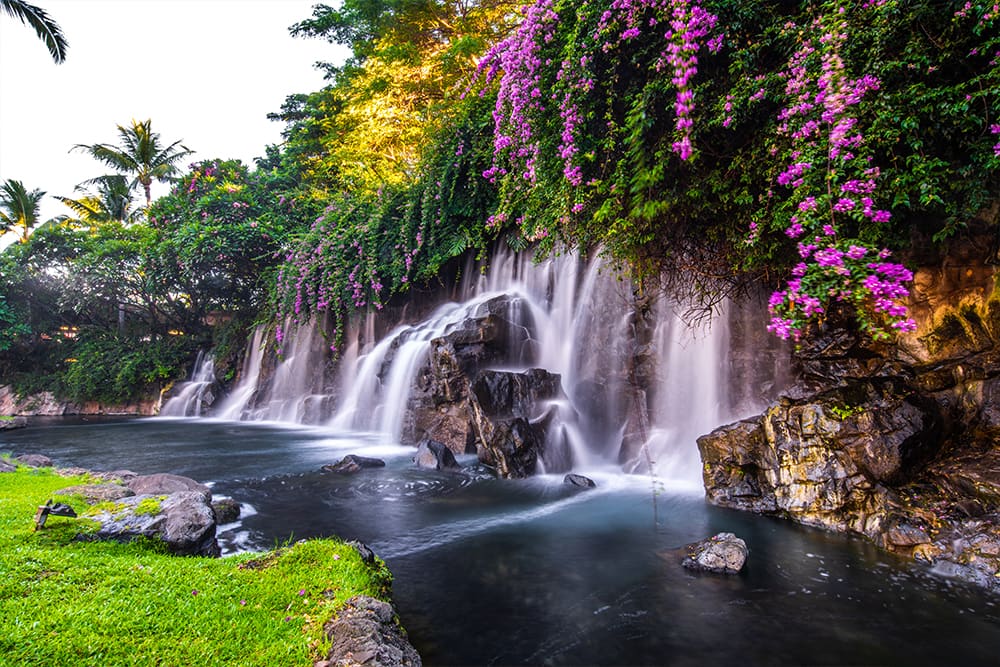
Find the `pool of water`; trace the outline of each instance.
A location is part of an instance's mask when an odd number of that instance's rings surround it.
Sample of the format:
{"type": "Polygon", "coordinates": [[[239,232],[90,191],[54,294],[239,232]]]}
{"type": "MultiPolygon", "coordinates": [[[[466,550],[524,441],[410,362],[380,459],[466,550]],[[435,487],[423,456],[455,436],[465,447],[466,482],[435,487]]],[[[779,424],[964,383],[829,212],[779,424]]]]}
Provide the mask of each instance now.
{"type": "Polygon", "coordinates": [[[182,474],[211,484],[214,493],[233,497],[244,505],[244,517],[219,535],[226,551],[265,549],[288,540],[333,535],[367,542],[395,573],[394,602],[415,646],[429,665],[697,665],[731,663],[745,665],[996,665],[1000,648],[1000,610],[995,596],[881,552],[864,541],[707,505],[696,485],[619,474],[610,468],[582,471],[597,481],[597,489],[580,492],[565,487],[557,475],[514,481],[495,480],[469,457],[461,474],[419,470],[411,463],[412,450],[371,435],[259,424],[167,419],[111,420],[38,419],[27,429],[0,433],[0,451],[48,454],[58,465],[182,474]],[[679,548],[722,530],[744,537],[751,551],[746,569],[737,576],[698,575],[681,568],[679,548]],[[387,467],[344,476],[319,470],[350,452],[383,458],[387,467]]]}

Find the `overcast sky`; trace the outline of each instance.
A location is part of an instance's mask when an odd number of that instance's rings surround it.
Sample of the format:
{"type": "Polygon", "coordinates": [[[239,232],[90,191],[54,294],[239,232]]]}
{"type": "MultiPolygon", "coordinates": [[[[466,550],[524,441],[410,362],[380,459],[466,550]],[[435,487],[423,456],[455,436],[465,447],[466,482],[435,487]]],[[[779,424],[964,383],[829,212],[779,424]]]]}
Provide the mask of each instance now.
{"type": "MultiPolygon", "coordinates": [[[[75,197],[74,186],[108,170],[83,152],[68,153],[75,144],[118,143],[116,126],[150,118],[154,129],[167,144],[179,139],[197,153],[182,165],[198,159],[239,158],[249,165],[268,145],[280,141],[281,124],[267,120],[266,115],[279,109],[288,94],[318,90],[324,85],[322,74],[311,66],[318,60],[341,62],[347,51],[318,39],[291,38],[287,27],[310,16],[313,0],[30,0],[42,8],[60,25],[70,45],[66,62],[56,66],[44,44],[29,27],[0,13],[0,181],[15,179],[53,195],[75,197]]],[[[42,220],[70,211],[62,204],[46,195],[41,206],[42,220]]],[[[158,187],[153,197],[166,193],[165,185],[158,187]]]]}

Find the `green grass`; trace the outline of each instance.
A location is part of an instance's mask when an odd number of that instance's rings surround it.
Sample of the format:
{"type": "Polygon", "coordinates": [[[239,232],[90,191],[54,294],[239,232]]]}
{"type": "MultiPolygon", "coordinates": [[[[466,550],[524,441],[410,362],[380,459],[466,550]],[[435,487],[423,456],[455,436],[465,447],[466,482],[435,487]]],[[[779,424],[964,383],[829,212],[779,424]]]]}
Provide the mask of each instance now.
{"type": "MultiPolygon", "coordinates": [[[[321,625],[352,595],[365,594],[387,599],[391,577],[383,563],[367,567],[352,546],[330,539],[307,541],[262,554],[246,554],[220,559],[170,556],[149,541],[124,544],[73,540],[87,520],[50,516],[44,530],[33,531],[35,510],[61,488],[90,481],[86,477],[62,478],[47,470],[20,468],[16,472],[0,473],[0,629],[0,665],[145,665],[308,666],[326,651],[321,625]]],[[[67,499],[79,514],[86,508],[78,499],[67,499]]]]}

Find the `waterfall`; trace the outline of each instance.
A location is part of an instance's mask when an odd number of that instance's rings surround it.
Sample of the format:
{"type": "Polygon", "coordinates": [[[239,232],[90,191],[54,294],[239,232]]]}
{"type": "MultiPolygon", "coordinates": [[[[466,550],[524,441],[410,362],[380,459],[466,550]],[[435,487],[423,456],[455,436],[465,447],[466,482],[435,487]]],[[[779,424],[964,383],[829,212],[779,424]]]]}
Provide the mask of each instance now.
{"type": "Polygon", "coordinates": [[[210,405],[215,398],[210,391],[212,386],[216,381],[214,373],[214,356],[210,353],[206,354],[199,350],[190,380],[177,385],[173,396],[165,403],[160,411],[160,416],[179,417],[197,417],[202,415],[203,405],[210,405]]]}
{"type": "MultiPolygon", "coordinates": [[[[336,432],[368,432],[390,442],[399,442],[406,431],[405,416],[426,373],[433,342],[461,330],[469,321],[482,321],[501,298],[510,339],[522,346],[486,367],[515,373],[538,367],[559,375],[563,394],[547,402],[532,419],[548,423],[540,469],[554,471],[623,465],[628,471],[651,472],[665,479],[698,480],[700,468],[695,438],[740,415],[730,398],[730,314],[725,307],[705,326],[689,327],[682,319],[683,308],[667,299],[642,296],[598,257],[586,261],[574,252],[566,252],[535,262],[529,254],[498,250],[485,267],[469,264],[451,302],[442,304],[419,322],[402,321],[376,341],[375,331],[391,323],[384,314],[367,313],[355,317],[346,328],[343,350],[338,365],[327,368],[330,357],[320,322],[313,321],[294,327],[286,321],[284,348],[271,373],[263,372],[266,342],[262,328],[255,331],[235,390],[215,414],[221,418],[284,421],[315,424],[336,432]]],[[[735,374],[744,385],[752,373],[743,368],[735,374]]],[[[744,390],[738,399],[744,409],[753,393],[744,390]]],[[[740,360],[754,359],[755,353],[744,353],[740,360]]]]}
{"type": "Polygon", "coordinates": [[[243,365],[236,385],[230,394],[214,412],[214,416],[221,419],[239,421],[247,415],[247,408],[257,391],[266,344],[266,329],[262,324],[255,328],[253,336],[246,352],[243,365]]]}

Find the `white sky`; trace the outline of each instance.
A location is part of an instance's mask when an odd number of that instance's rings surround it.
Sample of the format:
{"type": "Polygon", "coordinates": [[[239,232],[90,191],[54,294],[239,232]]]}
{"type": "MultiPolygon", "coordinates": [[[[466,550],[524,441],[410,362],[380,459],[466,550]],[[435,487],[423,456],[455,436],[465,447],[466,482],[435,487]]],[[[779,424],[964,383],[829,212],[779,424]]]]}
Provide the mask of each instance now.
{"type": "MultiPolygon", "coordinates": [[[[342,62],[348,51],[322,40],[290,37],[287,27],[310,16],[316,0],[31,0],[59,24],[69,43],[67,61],[57,66],[32,29],[0,13],[0,181],[15,179],[48,193],[41,203],[42,220],[70,211],[50,195],[77,197],[74,186],[109,170],[83,152],[68,153],[75,144],[118,143],[116,126],[151,118],[152,128],[167,145],[177,140],[196,152],[182,166],[199,159],[238,158],[250,166],[269,144],[280,142],[281,123],[267,120],[267,113],[278,111],[287,94],[317,91],[324,86],[322,73],[311,66],[318,60],[342,62]]],[[[168,187],[154,185],[154,198],[165,193],[168,187]]],[[[0,246],[13,239],[8,234],[0,246]]]]}

